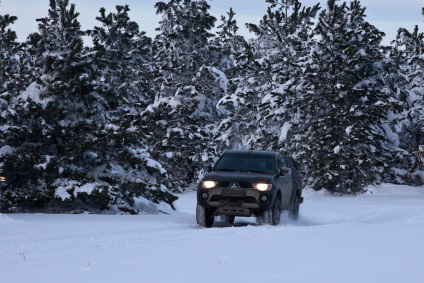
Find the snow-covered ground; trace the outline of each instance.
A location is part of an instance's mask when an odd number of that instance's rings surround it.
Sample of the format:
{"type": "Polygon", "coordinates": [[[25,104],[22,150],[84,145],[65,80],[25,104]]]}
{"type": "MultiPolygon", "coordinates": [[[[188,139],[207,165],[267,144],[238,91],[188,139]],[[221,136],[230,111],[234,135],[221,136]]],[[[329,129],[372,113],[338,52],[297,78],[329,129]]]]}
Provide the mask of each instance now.
{"type": "Polygon", "coordinates": [[[285,214],[279,226],[257,226],[254,218],[238,218],[232,227],[217,221],[212,229],[200,228],[195,223],[195,193],[191,192],[181,196],[177,203],[178,211],[159,215],[90,215],[0,214],[0,282],[185,282],[386,282],[424,282],[424,189],[384,184],[370,189],[371,193],[355,197],[333,197],[322,192],[304,191],[305,202],[301,207],[299,222],[291,222],[285,214]]]}

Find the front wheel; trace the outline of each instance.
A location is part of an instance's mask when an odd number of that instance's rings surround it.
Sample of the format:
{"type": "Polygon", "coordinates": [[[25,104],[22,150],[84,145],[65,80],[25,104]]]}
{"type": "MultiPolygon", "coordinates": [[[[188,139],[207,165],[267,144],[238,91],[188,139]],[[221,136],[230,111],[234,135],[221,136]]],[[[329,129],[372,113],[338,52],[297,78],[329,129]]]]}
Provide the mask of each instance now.
{"type": "Polygon", "coordinates": [[[257,220],[258,220],[259,224],[263,224],[272,225],[274,226],[279,224],[280,220],[281,212],[281,200],[277,197],[276,202],[275,200],[274,206],[266,210],[260,215],[259,216],[257,220]]]}
{"type": "Polygon", "coordinates": [[[209,228],[212,227],[214,221],[214,217],[212,212],[208,209],[198,204],[197,203],[196,210],[196,218],[197,224],[203,227],[209,228]]]}

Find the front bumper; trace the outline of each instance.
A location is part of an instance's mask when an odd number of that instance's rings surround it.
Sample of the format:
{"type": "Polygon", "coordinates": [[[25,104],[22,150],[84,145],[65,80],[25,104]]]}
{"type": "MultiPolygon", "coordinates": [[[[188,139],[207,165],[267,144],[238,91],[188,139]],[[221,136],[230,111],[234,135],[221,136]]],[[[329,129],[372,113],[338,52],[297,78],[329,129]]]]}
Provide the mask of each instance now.
{"type": "Polygon", "coordinates": [[[265,210],[271,207],[272,197],[272,191],[262,192],[255,189],[240,189],[230,190],[226,188],[219,188],[205,189],[199,186],[198,189],[198,203],[204,207],[212,209],[215,209],[215,214],[221,215],[240,216],[251,216],[252,214],[256,214],[265,210]]]}

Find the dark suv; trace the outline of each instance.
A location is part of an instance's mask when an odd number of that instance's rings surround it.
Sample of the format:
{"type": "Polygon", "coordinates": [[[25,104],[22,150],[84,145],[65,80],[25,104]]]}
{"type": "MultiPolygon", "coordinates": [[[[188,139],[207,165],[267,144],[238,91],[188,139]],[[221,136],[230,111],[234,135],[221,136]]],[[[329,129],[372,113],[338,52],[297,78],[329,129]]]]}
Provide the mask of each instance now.
{"type": "Polygon", "coordinates": [[[264,224],[275,225],[279,224],[281,211],[285,209],[289,211],[289,216],[293,219],[298,219],[299,205],[303,202],[301,177],[295,161],[288,155],[273,151],[255,150],[231,150],[224,153],[219,159],[213,168],[207,168],[207,173],[198,185],[197,195],[196,219],[198,224],[204,227],[212,227],[214,220],[214,216],[220,216],[229,223],[234,223],[235,216],[256,216],[259,223],[264,224]]]}

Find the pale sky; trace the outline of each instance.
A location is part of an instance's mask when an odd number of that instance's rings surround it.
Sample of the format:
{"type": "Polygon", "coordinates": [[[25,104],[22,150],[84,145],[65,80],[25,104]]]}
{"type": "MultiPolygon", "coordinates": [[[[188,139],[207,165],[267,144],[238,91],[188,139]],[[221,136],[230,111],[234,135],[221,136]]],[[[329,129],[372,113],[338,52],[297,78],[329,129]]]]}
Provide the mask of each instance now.
{"type": "MultiPolygon", "coordinates": [[[[403,27],[412,31],[415,25],[419,26],[421,32],[424,32],[424,16],[421,15],[421,9],[424,5],[424,0],[362,0],[361,4],[367,8],[366,13],[368,21],[386,34],[383,44],[387,44],[395,38],[398,28],[403,27]]],[[[95,26],[100,26],[99,22],[94,19],[99,15],[99,11],[100,7],[105,7],[107,12],[115,12],[115,5],[121,5],[128,4],[131,10],[130,15],[131,19],[139,24],[141,30],[146,32],[148,36],[154,37],[156,33],[154,29],[158,27],[159,18],[154,7],[155,3],[159,0],[70,0],[70,2],[76,4],[76,9],[80,14],[79,19],[83,30],[91,29],[95,26]]],[[[37,18],[47,17],[49,6],[49,0],[0,0],[0,15],[7,14],[17,16],[18,20],[10,28],[18,33],[18,41],[24,41],[29,33],[36,32],[38,27],[37,18]]],[[[218,19],[232,7],[236,14],[236,19],[240,28],[239,33],[248,38],[254,37],[244,28],[246,22],[257,24],[266,12],[267,3],[263,0],[210,0],[209,3],[211,7],[210,13],[218,19]]],[[[322,9],[326,7],[326,1],[312,0],[302,0],[302,4],[306,6],[311,6],[321,1],[322,9]]]]}

